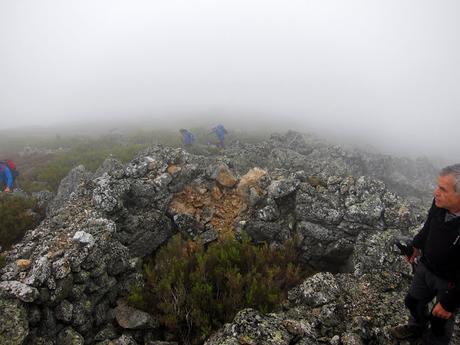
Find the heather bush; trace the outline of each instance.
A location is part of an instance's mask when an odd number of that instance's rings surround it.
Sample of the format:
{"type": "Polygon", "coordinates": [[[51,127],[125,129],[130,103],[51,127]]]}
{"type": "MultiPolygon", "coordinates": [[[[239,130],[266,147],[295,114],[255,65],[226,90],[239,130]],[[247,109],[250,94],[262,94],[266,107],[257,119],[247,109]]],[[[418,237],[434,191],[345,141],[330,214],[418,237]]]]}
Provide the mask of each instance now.
{"type": "Polygon", "coordinates": [[[246,307],[255,308],[264,313],[272,311],[286,296],[288,290],[296,285],[308,275],[307,271],[297,264],[297,250],[294,241],[286,242],[283,248],[273,249],[266,245],[254,245],[245,235],[240,242],[231,236],[206,247],[196,242],[184,240],[177,234],[151,261],[144,266],[145,286],[134,288],[129,298],[132,304],[149,312],[160,315],[161,322],[169,332],[173,332],[183,344],[201,344],[212,332],[233,319],[237,312],[246,307]]]}
{"type": "Polygon", "coordinates": [[[13,244],[21,240],[27,230],[36,227],[42,216],[36,206],[36,201],[31,198],[18,197],[13,195],[4,194],[0,196],[0,245],[3,249],[7,249],[13,244]]]}

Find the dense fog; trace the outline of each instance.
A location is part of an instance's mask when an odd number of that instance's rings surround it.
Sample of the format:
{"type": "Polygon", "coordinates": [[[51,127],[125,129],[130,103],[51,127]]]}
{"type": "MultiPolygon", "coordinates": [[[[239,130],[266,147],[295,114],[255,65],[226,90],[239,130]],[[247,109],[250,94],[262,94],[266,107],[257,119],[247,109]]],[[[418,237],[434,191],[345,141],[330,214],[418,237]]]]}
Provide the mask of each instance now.
{"type": "Polygon", "coordinates": [[[153,1],[87,0],[75,1],[41,0],[0,1],[0,129],[36,126],[91,126],[96,122],[108,124],[125,123],[162,127],[211,125],[222,121],[228,127],[285,129],[290,128],[317,133],[397,154],[439,155],[451,160],[460,160],[460,154],[455,145],[460,107],[460,50],[458,42],[460,3],[456,1],[409,0],[405,1],[331,0],[302,1],[184,0],[153,1]]]}

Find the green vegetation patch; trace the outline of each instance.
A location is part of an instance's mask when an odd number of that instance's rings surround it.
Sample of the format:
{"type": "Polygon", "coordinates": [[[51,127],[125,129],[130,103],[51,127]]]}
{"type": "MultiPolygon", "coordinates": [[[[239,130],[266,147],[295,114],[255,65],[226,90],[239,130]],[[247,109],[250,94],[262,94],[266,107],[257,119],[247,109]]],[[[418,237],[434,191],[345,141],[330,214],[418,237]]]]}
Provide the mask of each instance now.
{"type": "Polygon", "coordinates": [[[298,251],[294,241],[286,242],[283,248],[273,249],[266,245],[258,246],[253,244],[246,235],[240,242],[232,237],[223,239],[206,247],[196,242],[184,240],[177,234],[150,262],[144,266],[145,286],[133,288],[129,298],[130,302],[137,307],[158,315],[163,326],[184,344],[201,344],[211,333],[219,328],[225,323],[231,321],[239,310],[248,307],[254,308],[264,313],[270,312],[286,298],[288,290],[297,285],[310,274],[298,264],[298,251]]]}
{"type": "Polygon", "coordinates": [[[56,191],[59,186],[60,182],[69,172],[73,168],[81,164],[87,169],[94,172],[103,162],[107,158],[111,156],[124,162],[131,160],[141,150],[146,147],[145,145],[132,143],[126,144],[116,143],[109,139],[100,139],[98,140],[88,140],[75,146],[68,151],[57,154],[47,165],[39,168],[36,172],[34,178],[39,181],[43,182],[51,191],[56,191]]]}
{"type": "Polygon", "coordinates": [[[35,228],[38,224],[42,217],[36,205],[36,201],[31,198],[18,197],[13,195],[4,194],[0,196],[0,245],[3,249],[7,249],[13,244],[21,240],[27,230],[35,228]]]}

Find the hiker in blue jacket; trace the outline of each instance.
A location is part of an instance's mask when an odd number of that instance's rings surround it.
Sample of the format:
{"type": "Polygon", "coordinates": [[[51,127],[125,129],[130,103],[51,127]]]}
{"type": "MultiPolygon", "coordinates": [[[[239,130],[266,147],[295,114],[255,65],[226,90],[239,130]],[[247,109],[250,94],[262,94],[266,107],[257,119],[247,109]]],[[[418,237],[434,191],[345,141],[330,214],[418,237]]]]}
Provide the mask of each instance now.
{"type": "Polygon", "coordinates": [[[229,133],[226,130],[223,125],[220,124],[218,125],[212,129],[212,133],[214,133],[217,137],[219,141],[218,147],[224,148],[224,142],[225,134],[229,133]]]}
{"type": "Polygon", "coordinates": [[[182,141],[184,146],[192,146],[195,141],[195,137],[191,132],[186,129],[182,129],[184,128],[180,129],[180,132],[182,136],[182,141]]]}
{"type": "Polygon", "coordinates": [[[4,192],[11,192],[13,187],[13,177],[11,171],[7,165],[8,164],[0,163],[0,185],[4,192]]]}

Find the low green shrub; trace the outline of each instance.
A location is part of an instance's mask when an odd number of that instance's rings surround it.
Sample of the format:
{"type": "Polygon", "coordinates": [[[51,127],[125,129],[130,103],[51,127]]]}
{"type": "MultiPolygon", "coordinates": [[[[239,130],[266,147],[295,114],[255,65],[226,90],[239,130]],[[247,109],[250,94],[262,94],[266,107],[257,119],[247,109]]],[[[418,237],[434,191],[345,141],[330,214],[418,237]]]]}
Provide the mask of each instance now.
{"type": "Polygon", "coordinates": [[[2,194],[0,197],[0,245],[3,249],[7,249],[13,244],[21,240],[27,230],[35,227],[41,219],[39,212],[37,208],[35,199],[15,196],[14,195],[2,194]]]}
{"type": "Polygon", "coordinates": [[[281,249],[271,249],[266,245],[258,246],[251,243],[247,236],[241,241],[231,238],[227,238],[206,247],[194,242],[184,240],[177,234],[148,264],[144,265],[145,285],[133,289],[129,298],[130,302],[137,307],[159,315],[161,323],[184,344],[200,344],[215,330],[219,328],[225,323],[231,321],[239,310],[248,307],[254,308],[264,313],[272,311],[285,298],[289,289],[302,281],[309,273],[298,265],[297,250],[294,241],[287,242],[281,249]]]}

